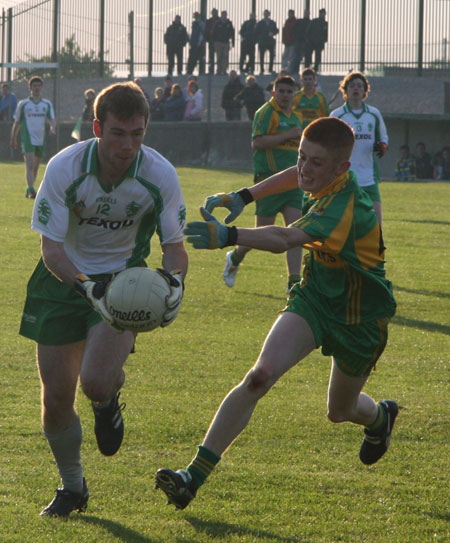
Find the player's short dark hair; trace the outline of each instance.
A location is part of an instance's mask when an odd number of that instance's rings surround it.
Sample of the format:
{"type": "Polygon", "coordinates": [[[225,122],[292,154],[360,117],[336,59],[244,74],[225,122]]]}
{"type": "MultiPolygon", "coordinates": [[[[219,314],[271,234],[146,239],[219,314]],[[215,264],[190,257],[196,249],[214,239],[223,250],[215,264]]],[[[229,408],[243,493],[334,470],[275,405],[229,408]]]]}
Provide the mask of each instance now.
{"type": "Polygon", "coordinates": [[[301,75],[302,79],[305,76],[311,75],[314,77],[318,76],[317,75],[316,71],[312,68],[308,67],[302,70],[301,75]]]}
{"type": "Polygon", "coordinates": [[[281,75],[276,78],[274,82],[273,87],[274,91],[280,84],[285,84],[294,87],[296,86],[296,83],[293,77],[289,75],[281,75]]]}
{"type": "Polygon", "coordinates": [[[303,132],[302,137],[309,141],[320,145],[336,155],[336,158],[340,160],[349,160],[354,146],[355,138],[352,127],[340,119],[333,117],[322,117],[310,123],[303,132]]]}
{"type": "Polygon", "coordinates": [[[39,76],[33,76],[29,79],[28,83],[28,87],[31,88],[31,85],[36,82],[41,83],[43,86],[44,82],[43,79],[39,76]]]}
{"type": "Polygon", "coordinates": [[[146,98],[143,92],[137,84],[133,82],[124,82],[111,85],[102,90],[96,97],[93,108],[94,112],[94,116],[102,126],[106,119],[108,112],[112,113],[118,120],[127,120],[137,115],[144,116],[146,125],[149,117],[149,106],[146,98]]]}
{"type": "Polygon", "coordinates": [[[347,89],[350,82],[356,79],[360,79],[363,83],[365,92],[364,98],[366,98],[370,91],[370,86],[368,81],[366,77],[362,72],[357,71],[353,71],[348,73],[340,83],[339,88],[344,98],[347,99],[347,89]]]}

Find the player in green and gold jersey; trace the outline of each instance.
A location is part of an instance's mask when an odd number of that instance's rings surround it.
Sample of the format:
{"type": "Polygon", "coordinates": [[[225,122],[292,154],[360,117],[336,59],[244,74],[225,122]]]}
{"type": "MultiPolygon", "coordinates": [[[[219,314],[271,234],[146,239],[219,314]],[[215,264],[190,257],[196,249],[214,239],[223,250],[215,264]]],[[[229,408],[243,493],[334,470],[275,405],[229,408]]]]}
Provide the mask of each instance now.
{"type": "Polygon", "coordinates": [[[317,76],[315,70],[311,68],[305,68],[301,74],[301,79],[302,87],[296,94],[294,100],[294,106],[300,111],[303,118],[303,130],[311,122],[316,119],[330,115],[327,101],[324,95],[316,89],[317,81],[317,76]]]}
{"type": "Polygon", "coordinates": [[[386,345],[388,321],[394,315],[396,306],[391,283],[385,276],[383,239],[380,226],[369,196],[360,188],[354,175],[348,171],[355,138],[352,128],[341,119],[325,117],[312,122],[303,132],[296,167],[290,168],[250,188],[229,194],[220,194],[209,197],[201,211],[206,222],[190,222],[185,230],[188,242],[198,249],[221,248],[238,243],[256,249],[279,253],[300,245],[308,250],[301,282],[292,288],[287,306],[275,322],[265,340],[257,361],[243,379],[223,400],[195,457],[187,469],[175,471],[165,468],[156,473],[156,483],[178,509],[184,509],[194,497],[225,451],[246,427],[258,402],[286,372],[296,365],[315,349],[321,347],[323,355],[331,356],[332,364],[328,392],[328,418],[334,423],[349,422],[363,426],[365,435],[359,453],[361,461],[368,466],[376,462],[387,452],[394,423],[398,413],[398,405],[392,400],[375,401],[362,390],[370,374],[386,345]],[[227,227],[218,222],[209,211],[218,206],[226,206],[230,211],[228,222],[237,216],[247,203],[268,195],[292,189],[298,184],[308,197],[301,218],[288,227],[243,228],[227,227]]]}
{"type": "MultiPolygon", "coordinates": [[[[257,111],[253,122],[252,135],[252,146],[255,151],[253,156],[254,178],[255,183],[296,164],[302,124],[302,117],[299,111],[293,109],[293,101],[295,89],[295,81],[290,75],[278,76],[274,84],[273,97],[257,111]]],[[[289,224],[300,217],[303,200],[303,192],[296,186],[292,191],[261,199],[256,204],[256,226],[260,227],[274,224],[278,213],[283,215],[285,224],[289,224]]],[[[233,287],[240,264],[251,249],[244,246],[239,246],[227,253],[223,278],[228,287],[233,287]]],[[[302,251],[300,246],[287,251],[286,257],[288,272],[288,288],[299,281],[302,251]]]]}

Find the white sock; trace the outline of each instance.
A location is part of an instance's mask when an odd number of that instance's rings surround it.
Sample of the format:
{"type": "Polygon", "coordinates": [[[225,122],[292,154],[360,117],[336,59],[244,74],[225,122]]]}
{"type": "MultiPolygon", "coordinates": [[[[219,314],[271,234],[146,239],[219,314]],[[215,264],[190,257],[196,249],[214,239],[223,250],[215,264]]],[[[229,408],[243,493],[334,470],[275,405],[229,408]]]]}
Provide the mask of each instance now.
{"type": "Polygon", "coordinates": [[[70,427],[61,432],[54,434],[50,434],[44,431],[44,434],[48,441],[56,462],[62,481],[63,487],[77,493],[81,493],[83,486],[83,470],[81,462],[81,457],[82,429],[79,417],[77,416],[75,423],[70,427]]]}

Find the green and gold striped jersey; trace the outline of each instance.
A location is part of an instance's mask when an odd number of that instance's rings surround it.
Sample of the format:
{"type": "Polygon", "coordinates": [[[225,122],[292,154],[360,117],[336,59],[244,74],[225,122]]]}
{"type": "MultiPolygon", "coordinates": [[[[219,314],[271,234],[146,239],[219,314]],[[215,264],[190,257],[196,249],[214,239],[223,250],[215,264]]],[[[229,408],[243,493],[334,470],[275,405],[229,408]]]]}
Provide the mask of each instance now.
{"type": "MultiPolygon", "coordinates": [[[[271,135],[275,135],[291,129],[296,126],[302,128],[302,118],[301,113],[293,108],[289,116],[283,112],[273,96],[268,102],[259,108],[255,114],[252,129],[252,140],[260,136],[271,135]]],[[[296,164],[298,156],[298,149],[300,140],[300,136],[297,138],[291,138],[270,148],[260,149],[255,150],[253,157],[254,174],[267,176],[281,171],[296,164]]]]}
{"type": "Polygon", "coordinates": [[[384,264],[384,247],[381,229],[370,199],[364,191],[359,188],[356,178],[352,172],[346,172],[318,194],[310,195],[304,206],[302,218],[289,226],[301,229],[315,240],[304,247],[310,251],[305,257],[301,287],[312,288],[321,301],[329,311],[330,319],[346,324],[353,325],[378,318],[394,316],[396,305],[390,281],[386,279],[384,264]]]}
{"type": "Polygon", "coordinates": [[[324,117],[329,115],[329,109],[327,101],[324,95],[320,92],[316,90],[313,96],[310,98],[305,94],[304,89],[302,89],[296,93],[294,100],[294,107],[301,112],[303,120],[303,129],[313,121],[319,118],[324,117]]]}

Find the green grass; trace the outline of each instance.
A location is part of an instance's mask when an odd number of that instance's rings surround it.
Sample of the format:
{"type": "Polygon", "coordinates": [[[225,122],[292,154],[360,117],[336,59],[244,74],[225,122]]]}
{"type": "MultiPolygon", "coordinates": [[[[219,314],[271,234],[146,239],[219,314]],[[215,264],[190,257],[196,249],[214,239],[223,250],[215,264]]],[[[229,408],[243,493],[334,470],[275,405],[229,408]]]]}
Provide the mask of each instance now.
{"type": "MultiPolygon", "coordinates": [[[[39,237],[29,229],[32,201],[24,199],[24,165],[2,163],[1,231],[2,235],[1,298],[3,302],[1,355],[2,359],[0,489],[0,540],[5,543],[75,542],[80,543],[201,543],[205,542],[308,543],[416,543],[449,541],[449,443],[450,261],[450,184],[381,184],[388,274],[394,283],[399,310],[391,325],[389,345],[365,389],[377,399],[392,397],[402,405],[391,448],[383,461],[367,469],[357,459],[362,430],[349,424],[333,425],[326,419],[326,393],[330,361],[316,352],[286,375],[259,405],[248,428],[233,445],[194,502],[183,513],[166,506],[162,494],[153,490],[153,474],[158,467],[182,468],[190,461],[225,393],[238,382],[255,359],[264,338],[283,302],[286,279],[284,256],[253,252],[248,256],[232,291],[221,282],[225,252],[189,251],[191,260],[182,312],[172,326],[139,336],[136,351],[126,363],[127,380],[124,388],[126,435],[121,451],[113,458],[103,458],[96,448],[89,402],[80,392],[77,403],[84,427],[83,461],[91,493],[88,513],[71,517],[67,522],[38,518],[39,510],[49,502],[59,481],[50,452],[40,428],[39,382],[34,359],[34,343],[17,335],[27,280],[39,256],[39,237]]],[[[198,218],[198,209],[206,195],[251,184],[251,173],[180,168],[179,173],[188,206],[188,219],[198,218]]],[[[253,209],[250,205],[237,224],[251,226],[253,209]]],[[[159,247],[155,244],[150,266],[159,264],[159,247]]]]}

